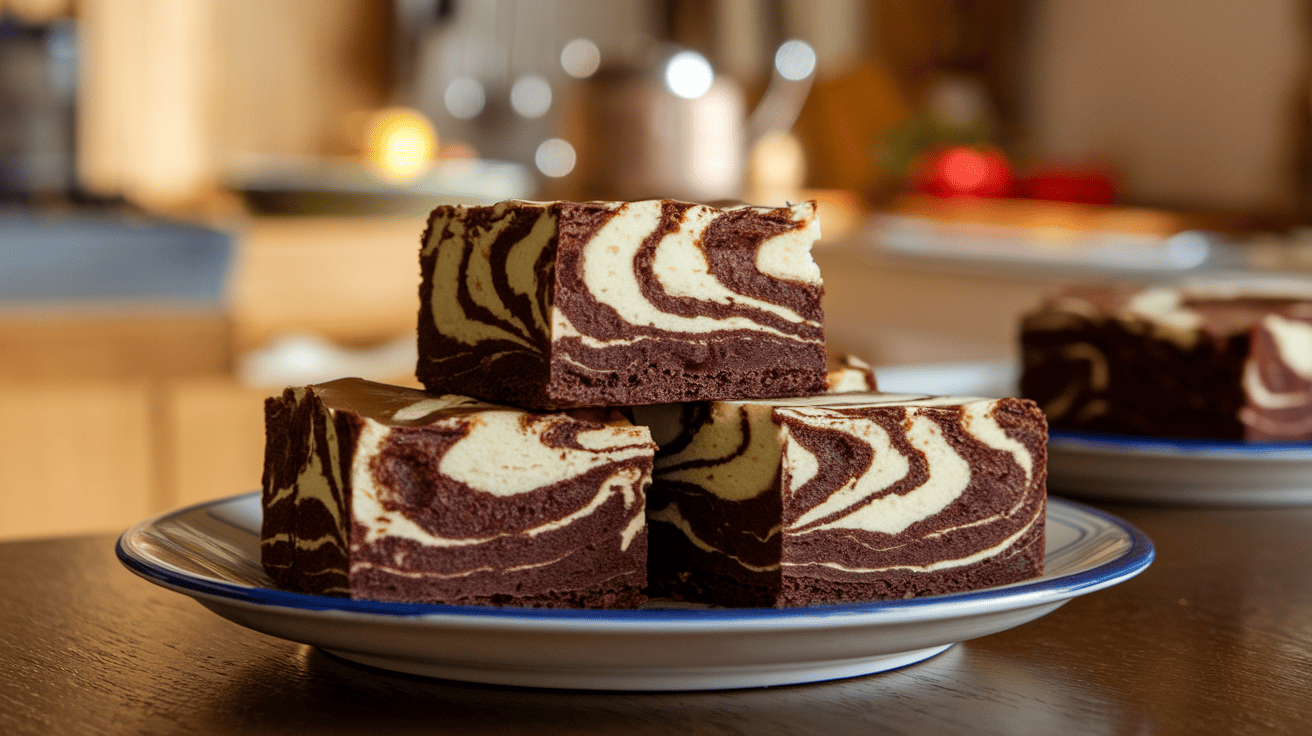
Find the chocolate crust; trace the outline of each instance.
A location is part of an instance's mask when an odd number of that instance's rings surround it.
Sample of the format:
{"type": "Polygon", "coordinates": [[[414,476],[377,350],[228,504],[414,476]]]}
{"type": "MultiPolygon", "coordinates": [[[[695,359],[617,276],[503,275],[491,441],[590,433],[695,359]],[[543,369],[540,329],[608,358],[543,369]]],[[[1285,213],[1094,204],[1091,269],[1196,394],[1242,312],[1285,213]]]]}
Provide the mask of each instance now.
{"type": "Polygon", "coordinates": [[[1003,554],[985,561],[942,572],[890,572],[874,580],[834,580],[830,575],[789,573],[783,576],[775,605],[781,607],[903,599],[960,592],[1021,582],[1037,577],[1043,573],[1045,536],[1043,528],[1032,528],[1003,554]]]}
{"type": "MultiPolygon", "coordinates": [[[[673,340],[591,351],[588,366],[568,358],[553,365],[548,391],[553,402],[568,405],[629,405],[704,400],[813,395],[823,392],[827,386],[825,375],[816,373],[813,366],[824,362],[823,345],[802,345],[757,337],[728,335],[710,340],[693,342],[673,340]],[[748,368],[743,355],[742,340],[751,341],[759,368],[748,368]]],[[[572,338],[561,341],[559,353],[569,358],[580,352],[580,340],[572,338]]]]}
{"type": "MultiPolygon", "coordinates": [[[[370,550],[351,574],[351,597],[364,599],[406,602],[437,602],[454,605],[484,605],[557,608],[628,608],[640,606],[647,600],[647,577],[645,567],[648,546],[647,533],[643,531],[622,551],[613,539],[587,543],[580,540],[600,537],[596,528],[573,530],[560,546],[575,548],[567,565],[557,565],[549,576],[532,569],[513,571],[500,558],[525,558],[524,540],[514,540],[479,553],[480,561],[492,564],[460,578],[448,578],[437,575],[418,577],[368,565],[370,559],[392,559],[396,554],[411,555],[414,567],[423,567],[430,560],[422,551],[403,543],[382,545],[370,550]]],[[[452,567],[449,560],[442,560],[434,566],[452,567]]]]}

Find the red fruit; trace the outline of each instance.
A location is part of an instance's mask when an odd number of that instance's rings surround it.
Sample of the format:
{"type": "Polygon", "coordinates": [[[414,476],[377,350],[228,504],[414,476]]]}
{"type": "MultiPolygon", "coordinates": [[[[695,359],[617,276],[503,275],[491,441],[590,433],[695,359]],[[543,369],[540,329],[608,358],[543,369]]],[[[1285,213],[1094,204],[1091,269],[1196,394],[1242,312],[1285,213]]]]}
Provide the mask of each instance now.
{"type": "Polygon", "coordinates": [[[942,197],[970,196],[975,197],[1006,197],[1012,193],[1013,176],[1011,164],[1000,150],[989,148],[982,149],[965,146],[957,146],[933,154],[926,160],[919,187],[923,192],[942,197]]]}

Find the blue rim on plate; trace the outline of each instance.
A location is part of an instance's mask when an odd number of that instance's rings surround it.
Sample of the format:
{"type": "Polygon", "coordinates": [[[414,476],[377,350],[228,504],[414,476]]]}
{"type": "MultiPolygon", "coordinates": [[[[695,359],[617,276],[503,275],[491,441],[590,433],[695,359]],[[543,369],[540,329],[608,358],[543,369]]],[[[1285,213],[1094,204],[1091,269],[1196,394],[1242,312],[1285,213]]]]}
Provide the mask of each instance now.
{"type": "Polygon", "coordinates": [[[1059,447],[1076,446],[1105,449],[1111,451],[1150,453],[1158,452],[1182,455],[1218,455],[1259,456],[1265,459],[1286,459],[1303,461],[1312,459],[1312,442],[1250,442],[1239,440],[1227,440],[1157,437],[1108,433],[1100,433],[1063,430],[1051,430],[1049,434],[1049,445],[1059,447]]]}
{"type": "MultiPolygon", "coordinates": [[[[920,598],[848,604],[828,604],[797,608],[769,609],[725,609],[647,608],[636,610],[588,610],[466,606],[375,601],[305,594],[225,582],[214,578],[174,569],[153,561],[133,548],[135,538],[162,522],[220,503],[249,502],[258,492],[216,501],[201,503],[146,520],[125,531],[116,544],[117,558],[129,569],[143,578],[171,588],[258,606],[271,606],[314,611],[334,611],[392,617],[454,616],[489,619],[540,620],[583,619],[598,623],[622,625],[680,624],[699,625],[720,623],[749,624],[808,618],[842,619],[853,616],[907,620],[920,619],[938,609],[951,609],[944,615],[960,615],[963,610],[985,610],[1067,599],[1088,591],[1103,588],[1137,575],[1151,563],[1155,555],[1153,544],[1142,531],[1113,515],[1066,499],[1049,498],[1049,521],[1053,506],[1090,516],[1128,536],[1130,546],[1113,558],[1078,572],[987,589],[920,598]]],[[[259,529],[244,530],[258,536],[259,529]]],[[[1090,531],[1079,529],[1081,536],[1090,531]]]]}

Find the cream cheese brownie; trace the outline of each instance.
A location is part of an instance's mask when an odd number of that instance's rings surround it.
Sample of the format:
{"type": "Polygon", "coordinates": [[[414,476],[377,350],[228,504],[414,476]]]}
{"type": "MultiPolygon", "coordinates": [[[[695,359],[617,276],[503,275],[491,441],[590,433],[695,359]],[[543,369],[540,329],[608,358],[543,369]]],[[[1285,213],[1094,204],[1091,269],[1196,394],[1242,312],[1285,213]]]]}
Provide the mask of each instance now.
{"type": "Polygon", "coordinates": [[[1274,441],[1312,440],[1312,282],[1288,279],[1195,281],[1174,286],[1133,289],[1110,287],[1075,287],[1052,296],[1022,318],[1020,339],[1022,351],[1021,394],[1040,403],[1054,429],[1161,436],[1274,441]]]}
{"type": "Polygon", "coordinates": [[[432,211],[422,245],[417,377],[428,389],[527,407],[616,406],[688,400],[818,394],[825,390],[826,357],[824,347],[821,276],[809,252],[820,231],[813,202],[775,209],[747,206],[726,210],[675,201],[552,203],[509,202],[483,207],[444,206],[432,211]]]}
{"type": "Polygon", "coordinates": [[[830,356],[826,379],[827,393],[871,392],[877,391],[877,380],[872,368],[869,363],[853,355],[843,355],[839,357],[830,356]]]}
{"type": "Polygon", "coordinates": [[[960,591],[1020,581],[1042,573],[1046,495],[1046,424],[1034,402],[1018,399],[970,399],[870,393],[847,393],[790,399],[709,402],[634,408],[635,420],[649,425],[659,447],[649,499],[649,581],[654,595],[729,606],[787,606],[902,598],[960,591]]]}
{"type": "Polygon", "coordinates": [[[350,378],[288,390],[266,401],[267,444],[263,476],[262,563],[278,587],[302,592],[394,601],[558,607],[632,607],[644,602],[646,551],[645,499],[655,447],[648,431],[607,410],[537,413],[350,378]]]}

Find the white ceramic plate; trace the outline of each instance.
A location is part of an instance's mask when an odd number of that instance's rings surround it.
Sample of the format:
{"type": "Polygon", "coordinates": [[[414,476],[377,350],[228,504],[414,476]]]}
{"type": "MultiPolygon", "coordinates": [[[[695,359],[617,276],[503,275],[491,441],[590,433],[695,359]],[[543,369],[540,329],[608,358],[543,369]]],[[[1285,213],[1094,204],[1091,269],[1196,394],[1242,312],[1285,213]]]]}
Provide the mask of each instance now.
{"type": "Polygon", "coordinates": [[[259,563],[260,498],[253,493],[191,507],[142,522],[125,532],[117,544],[118,557],[130,570],[157,584],[192,597],[219,615],[260,632],[311,645],[355,662],[403,672],[473,682],[523,686],[620,690],[724,689],[828,680],[888,670],[926,659],[959,642],[1012,628],[1046,614],[1072,598],[1119,583],[1143,571],[1154,557],[1153,545],[1140,531],[1110,515],[1055,498],[1048,503],[1046,573],[1034,581],[965,593],[895,601],[785,609],[646,608],[641,610],[600,611],[502,608],[391,603],[289,593],[272,589],[259,563]]]}
{"type": "MultiPolygon", "coordinates": [[[[1059,431],[1050,433],[1048,466],[1050,491],[1076,494],[1089,499],[1220,505],[1292,505],[1312,503],[1312,443],[1270,443],[1154,438],[1059,431]]],[[[962,362],[876,368],[879,388],[886,391],[997,397],[1018,395],[1018,368],[1013,362],[962,362]]]]}

